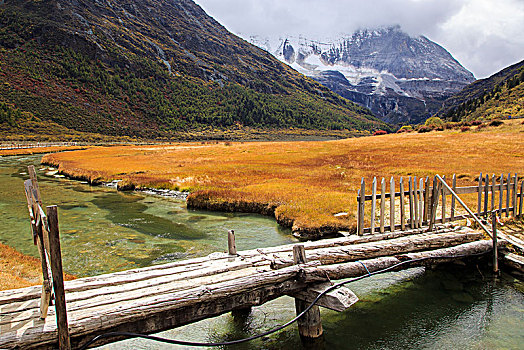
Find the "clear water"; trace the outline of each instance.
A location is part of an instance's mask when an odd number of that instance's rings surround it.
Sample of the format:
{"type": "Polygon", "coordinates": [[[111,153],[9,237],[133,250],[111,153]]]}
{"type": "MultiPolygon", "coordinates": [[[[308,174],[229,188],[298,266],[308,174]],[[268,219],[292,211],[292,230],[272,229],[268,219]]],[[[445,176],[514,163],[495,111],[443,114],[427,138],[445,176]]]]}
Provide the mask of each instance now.
{"type": "Polygon", "coordinates": [[[261,215],[220,213],[187,210],[184,201],[151,195],[118,192],[114,189],[100,186],[95,187],[72,180],[57,178],[49,168],[39,165],[41,156],[0,157],[0,214],[2,225],[0,233],[0,242],[11,246],[25,254],[39,256],[32,242],[23,182],[28,178],[27,165],[35,165],[41,193],[44,205],[58,205],[59,219],[64,270],[78,276],[87,276],[207,255],[214,252],[227,250],[227,230],[235,230],[237,249],[242,250],[257,247],[273,246],[295,242],[289,230],[281,228],[273,219],[261,215]]]}
{"type": "MultiPolygon", "coordinates": [[[[338,313],[321,309],[325,336],[315,344],[302,344],[295,325],[266,338],[226,349],[487,349],[524,349],[524,283],[506,274],[496,279],[482,266],[467,269],[453,268],[431,271],[419,268],[376,276],[348,285],[361,299],[349,311],[338,313]]],[[[263,216],[187,211],[182,201],[132,193],[126,194],[109,189],[44,175],[47,169],[37,172],[45,205],[58,204],[65,267],[68,272],[83,276],[205,255],[227,249],[226,230],[235,229],[238,249],[245,249],[290,243],[294,241],[286,230],[282,230],[273,220],[263,216]]],[[[284,297],[253,309],[251,314],[244,320],[235,319],[229,314],[161,333],[165,337],[194,341],[211,342],[235,339],[256,334],[274,327],[294,317],[294,303],[292,298],[284,297]]],[[[26,178],[27,164],[38,164],[40,157],[0,157],[0,210],[2,226],[0,241],[35,257],[37,253],[32,243],[22,182],[26,178]]],[[[129,340],[105,346],[106,349],[153,349],[184,348],[142,340],[129,340]]]]}

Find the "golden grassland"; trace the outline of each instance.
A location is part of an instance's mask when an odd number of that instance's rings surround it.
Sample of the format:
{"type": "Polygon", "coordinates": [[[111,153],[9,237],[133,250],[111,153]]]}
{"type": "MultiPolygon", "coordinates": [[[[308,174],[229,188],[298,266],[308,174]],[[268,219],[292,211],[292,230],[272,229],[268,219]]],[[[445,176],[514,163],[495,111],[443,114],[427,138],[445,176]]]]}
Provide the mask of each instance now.
{"type": "MultiPolygon", "coordinates": [[[[39,259],[29,256],[24,255],[10,247],[0,243],[0,290],[5,290],[10,289],[21,288],[30,286],[40,284],[42,280],[41,264],[39,259]]],[[[71,280],[76,277],[65,273],[65,280],[71,280]]]]}
{"type": "Polygon", "coordinates": [[[147,146],[97,147],[80,151],[51,154],[44,157],[43,162],[57,166],[63,174],[96,182],[117,179],[137,186],[189,190],[188,205],[201,208],[258,212],[275,215],[279,222],[292,228],[297,233],[305,232],[316,234],[330,233],[337,230],[354,230],[356,223],[356,196],[361,177],[371,180],[375,176],[393,176],[397,179],[403,176],[430,176],[437,174],[450,176],[455,172],[459,178],[459,185],[473,184],[479,173],[524,173],[524,126],[520,120],[508,120],[504,125],[465,132],[456,131],[398,134],[332,141],[304,142],[210,142],[147,146]],[[347,216],[334,217],[339,212],[348,212],[347,216]]]}

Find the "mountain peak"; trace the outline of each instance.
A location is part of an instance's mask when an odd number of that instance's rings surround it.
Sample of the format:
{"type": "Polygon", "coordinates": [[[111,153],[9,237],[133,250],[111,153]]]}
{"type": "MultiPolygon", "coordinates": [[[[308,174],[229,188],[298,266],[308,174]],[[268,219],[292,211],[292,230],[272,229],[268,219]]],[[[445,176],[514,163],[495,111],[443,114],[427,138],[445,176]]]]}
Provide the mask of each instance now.
{"type": "Polygon", "coordinates": [[[387,121],[394,121],[388,116],[392,111],[397,119],[399,113],[409,118],[411,122],[417,122],[426,118],[436,111],[436,106],[427,107],[426,101],[432,106],[432,100],[445,98],[475,80],[473,74],[467,70],[443,47],[423,36],[412,36],[403,31],[399,25],[384,27],[359,29],[353,33],[341,35],[337,38],[325,39],[310,39],[303,35],[282,35],[277,39],[250,36],[248,40],[266,50],[296,70],[321,82],[343,96],[372,109],[375,114],[387,121]],[[390,98],[408,98],[418,100],[413,102],[417,115],[413,115],[413,109],[405,109],[390,98]],[[336,71],[342,74],[348,82],[343,87],[330,80],[332,76],[331,71],[336,71]],[[368,101],[374,98],[386,97],[389,102],[383,100],[376,105],[389,105],[385,108],[378,108],[368,101]],[[367,95],[355,98],[354,93],[367,95]]]}

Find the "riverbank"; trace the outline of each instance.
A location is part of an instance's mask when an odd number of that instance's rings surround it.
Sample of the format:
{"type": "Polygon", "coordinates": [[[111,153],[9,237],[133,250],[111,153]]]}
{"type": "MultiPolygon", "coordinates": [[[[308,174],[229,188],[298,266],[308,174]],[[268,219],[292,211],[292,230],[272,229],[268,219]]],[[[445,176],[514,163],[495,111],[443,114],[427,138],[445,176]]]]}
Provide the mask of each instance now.
{"type": "MultiPolygon", "coordinates": [[[[42,282],[42,272],[40,260],[30,256],[25,255],[6,245],[0,243],[0,290],[4,290],[20,288],[41,284],[42,282]]],[[[69,274],[65,274],[65,280],[71,280],[76,278],[69,274]]]]}
{"type": "MultiPolygon", "coordinates": [[[[458,174],[458,186],[474,185],[480,172],[499,173],[524,172],[524,137],[524,125],[507,120],[504,125],[465,132],[450,131],[388,135],[331,141],[293,142],[215,142],[185,143],[155,146],[96,147],[88,150],[46,155],[42,162],[59,168],[61,174],[88,181],[93,184],[122,179],[123,188],[156,188],[189,191],[188,206],[194,208],[227,211],[254,212],[272,216],[282,225],[291,227],[294,233],[303,237],[319,237],[335,233],[340,230],[354,232],[356,223],[356,195],[362,176],[369,180],[376,176],[393,177],[425,176],[458,174]]],[[[470,203],[477,203],[473,195],[470,203]]]]}

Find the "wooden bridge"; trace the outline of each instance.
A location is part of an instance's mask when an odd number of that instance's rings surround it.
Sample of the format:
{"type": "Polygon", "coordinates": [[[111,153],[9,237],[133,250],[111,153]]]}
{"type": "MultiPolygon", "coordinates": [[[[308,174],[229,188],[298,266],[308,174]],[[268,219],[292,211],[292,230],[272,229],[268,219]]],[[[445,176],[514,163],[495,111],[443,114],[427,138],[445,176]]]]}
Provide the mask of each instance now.
{"type": "MultiPolygon", "coordinates": [[[[169,329],[228,312],[238,312],[285,295],[294,297],[298,314],[314,299],[331,285],[331,281],[366,275],[408,260],[402,268],[436,264],[490,253],[494,247],[506,245],[506,239],[496,241],[496,229],[489,232],[495,240],[488,239],[484,233],[450,223],[434,224],[431,231],[424,225],[403,230],[323,240],[296,245],[290,245],[236,252],[233,231],[228,232],[228,253],[216,253],[200,258],[63,282],[62,275],[56,207],[48,207],[47,217],[40,206],[41,201],[33,169],[29,172],[32,178],[25,183],[34,236],[41,252],[44,280],[44,285],[0,292],[0,348],[78,348],[98,334],[117,331],[153,333],[169,329]],[[56,307],[47,309],[52,299],[56,307]]],[[[339,311],[347,309],[359,299],[349,289],[340,288],[324,295],[316,305],[339,311]]],[[[323,334],[318,306],[314,306],[299,322],[299,331],[303,337],[317,337],[323,334]]],[[[94,345],[117,341],[118,337],[102,339],[94,345]]]]}

